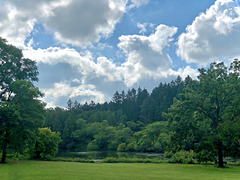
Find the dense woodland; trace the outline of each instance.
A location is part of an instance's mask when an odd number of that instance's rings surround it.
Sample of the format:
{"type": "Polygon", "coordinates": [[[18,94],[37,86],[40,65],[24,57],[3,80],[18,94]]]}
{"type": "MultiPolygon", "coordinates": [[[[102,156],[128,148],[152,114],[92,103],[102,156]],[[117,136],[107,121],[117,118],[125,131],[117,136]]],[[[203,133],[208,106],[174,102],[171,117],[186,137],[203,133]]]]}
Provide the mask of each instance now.
{"type": "Polygon", "coordinates": [[[45,124],[46,127],[50,127],[54,131],[60,132],[63,141],[60,146],[62,149],[74,151],[99,150],[126,151],[164,152],[166,149],[166,142],[169,138],[168,134],[166,118],[163,117],[163,112],[167,112],[168,108],[173,104],[173,99],[183,92],[184,87],[192,80],[189,76],[184,81],[179,77],[170,83],[161,84],[150,93],[145,89],[138,88],[137,90],[132,89],[127,92],[116,92],[110,102],[106,102],[103,104],[99,104],[92,101],[89,103],[81,104],[70,99],[66,102],[67,108],[65,109],[62,108],[48,109],[45,124]]]}
{"type": "Polygon", "coordinates": [[[113,96],[111,101],[101,104],[93,102],[82,104],[73,99],[66,102],[67,108],[44,109],[45,103],[38,99],[43,95],[34,84],[37,80],[38,72],[36,62],[24,58],[21,50],[8,44],[5,40],[0,38],[0,137],[1,163],[5,162],[8,153],[16,153],[27,154],[32,158],[40,159],[55,155],[58,150],[58,143],[61,150],[68,151],[85,151],[89,150],[106,151],[122,151],[155,152],[165,153],[168,157],[173,157],[180,152],[185,156],[192,155],[200,162],[216,161],[221,168],[224,164],[224,157],[240,158],[240,61],[236,58],[228,68],[222,63],[212,63],[208,69],[200,68],[198,79],[194,80],[189,76],[183,80],[179,77],[170,83],[161,83],[149,93],[146,89],[131,89],[126,92],[116,92],[113,96]]]}

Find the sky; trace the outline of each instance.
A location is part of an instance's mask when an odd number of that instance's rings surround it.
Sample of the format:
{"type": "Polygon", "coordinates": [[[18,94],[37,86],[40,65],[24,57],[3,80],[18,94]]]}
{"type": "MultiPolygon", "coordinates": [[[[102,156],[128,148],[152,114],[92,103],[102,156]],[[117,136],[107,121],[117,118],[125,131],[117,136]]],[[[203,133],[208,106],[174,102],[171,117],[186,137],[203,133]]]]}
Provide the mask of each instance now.
{"type": "Polygon", "coordinates": [[[80,103],[88,102],[92,100],[99,103],[110,101],[115,92],[140,87],[145,88],[150,92],[162,82],[170,82],[180,75],[183,79],[188,75],[195,79],[198,74],[198,68],[207,67],[213,61],[218,62],[222,61],[228,64],[235,58],[240,58],[240,0],[20,0],[0,0],[0,37],[7,39],[8,43],[12,44],[23,50],[24,58],[29,58],[37,62],[39,73],[39,81],[35,84],[45,95],[43,100],[47,103],[47,107],[66,107],[68,99],[76,100],[80,103]]]}

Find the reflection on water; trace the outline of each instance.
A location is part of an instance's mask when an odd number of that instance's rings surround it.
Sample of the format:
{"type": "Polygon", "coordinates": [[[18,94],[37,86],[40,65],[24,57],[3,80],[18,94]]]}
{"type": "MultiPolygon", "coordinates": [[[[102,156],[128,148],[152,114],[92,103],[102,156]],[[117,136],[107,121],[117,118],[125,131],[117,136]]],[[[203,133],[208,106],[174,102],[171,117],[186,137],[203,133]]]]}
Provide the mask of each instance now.
{"type": "Polygon", "coordinates": [[[89,159],[98,160],[104,159],[108,157],[117,158],[143,158],[141,159],[147,158],[154,159],[152,158],[157,158],[161,159],[163,158],[163,154],[161,153],[149,153],[131,152],[118,152],[100,151],[92,151],[88,152],[63,152],[58,154],[58,157],[75,158],[89,159]]]}

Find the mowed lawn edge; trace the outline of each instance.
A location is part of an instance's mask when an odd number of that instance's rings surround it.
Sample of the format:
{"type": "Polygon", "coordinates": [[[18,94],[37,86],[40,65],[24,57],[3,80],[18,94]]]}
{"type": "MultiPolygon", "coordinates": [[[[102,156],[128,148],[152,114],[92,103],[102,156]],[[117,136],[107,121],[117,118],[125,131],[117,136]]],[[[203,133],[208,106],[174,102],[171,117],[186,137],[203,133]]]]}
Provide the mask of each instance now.
{"type": "Polygon", "coordinates": [[[171,164],[165,163],[157,164],[115,163],[88,163],[66,162],[40,161],[11,161],[6,164],[0,164],[0,174],[1,180],[15,179],[19,180],[23,179],[32,180],[44,179],[55,180],[53,179],[60,180],[70,179],[73,180],[77,179],[86,180],[93,179],[100,180],[104,179],[105,180],[112,179],[116,180],[121,179],[129,179],[133,180],[136,179],[140,180],[151,179],[210,179],[217,179],[215,180],[224,179],[231,179],[235,180],[240,179],[240,166],[232,166],[225,168],[218,168],[214,166],[179,164],[171,164]]]}

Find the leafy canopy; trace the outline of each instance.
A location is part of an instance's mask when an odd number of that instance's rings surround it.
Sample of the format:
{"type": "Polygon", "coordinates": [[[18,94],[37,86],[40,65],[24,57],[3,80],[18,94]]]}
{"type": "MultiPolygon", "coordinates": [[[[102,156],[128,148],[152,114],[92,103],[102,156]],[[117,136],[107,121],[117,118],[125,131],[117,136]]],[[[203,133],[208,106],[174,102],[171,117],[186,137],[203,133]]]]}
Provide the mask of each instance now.
{"type": "Polygon", "coordinates": [[[240,102],[240,82],[239,65],[240,63],[236,58],[228,69],[223,63],[212,63],[208,69],[199,69],[199,73],[198,80],[192,81],[188,84],[184,90],[184,93],[180,94],[178,99],[175,99],[174,103],[169,109],[169,113],[164,115],[169,119],[170,127],[174,134],[171,139],[172,143],[172,148],[176,151],[183,149],[187,150],[194,149],[200,155],[199,159],[206,160],[213,160],[217,155],[219,166],[223,168],[223,157],[230,156],[239,156],[239,150],[240,146],[239,141],[240,137],[239,128],[240,102]]]}
{"type": "Polygon", "coordinates": [[[39,91],[33,84],[33,82],[38,80],[37,76],[38,74],[37,67],[35,62],[29,59],[24,58],[21,50],[11,45],[7,44],[6,40],[0,38],[0,149],[2,152],[2,157],[1,162],[4,163],[6,158],[7,150],[11,148],[11,149],[20,151],[24,149],[25,141],[29,139],[37,128],[42,126],[43,120],[45,115],[44,106],[45,106],[38,98],[42,95],[39,91]]]}

